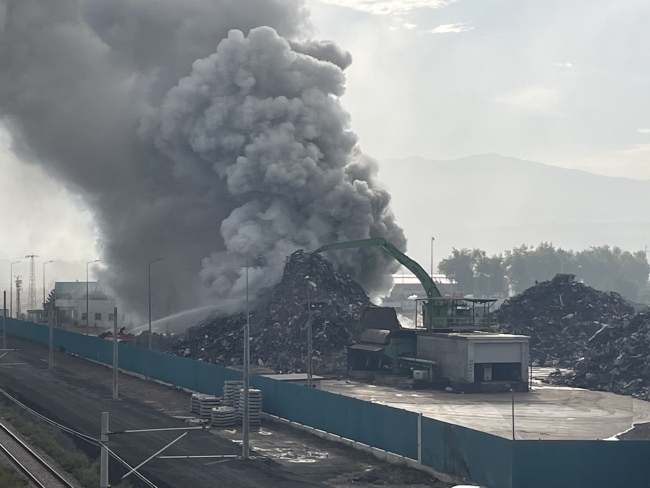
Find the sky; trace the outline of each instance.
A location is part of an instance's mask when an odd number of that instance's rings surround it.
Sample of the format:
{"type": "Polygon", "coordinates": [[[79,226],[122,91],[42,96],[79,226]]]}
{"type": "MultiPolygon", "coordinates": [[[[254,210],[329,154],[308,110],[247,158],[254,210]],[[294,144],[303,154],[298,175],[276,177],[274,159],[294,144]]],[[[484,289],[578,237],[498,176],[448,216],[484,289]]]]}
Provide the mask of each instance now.
{"type": "Polygon", "coordinates": [[[382,0],[311,0],[309,4],[320,37],[333,39],[353,54],[353,63],[347,71],[347,93],[343,99],[366,152],[380,160],[416,156],[441,160],[493,152],[509,156],[608,175],[643,179],[650,178],[650,34],[650,2],[630,0],[528,0],[524,2],[504,0],[382,0]]]}
{"type": "MultiPolygon", "coordinates": [[[[650,180],[650,28],[650,2],[638,0],[596,0],[584,1],[530,0],[523,2],[501,0],[308,0],[317,38],[333,40],[352,53],[353,63],[346,71],[347,90],[341,102],[351,115],[352,127],[359,135],[363,151],[378,160],[414,157],[442,160],[492,152],[514,157],[611,176],[650,180]]],[[[61,262],[52,272],[66,279],[84,279],[86,261],[97,259],[97,231],[83,202],[59,183],[49,179],[39,168],[17,160],[11,153],[9,136],[0,128],[0,204],[6,212],[0,240],[0,286],[6,287],[10,258],[32,253],[61,262]]],[[[13,270],[28,275],[25,259],[13,270]]],[[[408,194],[392,194],[397,201],[409,198],[408,194]]]]}

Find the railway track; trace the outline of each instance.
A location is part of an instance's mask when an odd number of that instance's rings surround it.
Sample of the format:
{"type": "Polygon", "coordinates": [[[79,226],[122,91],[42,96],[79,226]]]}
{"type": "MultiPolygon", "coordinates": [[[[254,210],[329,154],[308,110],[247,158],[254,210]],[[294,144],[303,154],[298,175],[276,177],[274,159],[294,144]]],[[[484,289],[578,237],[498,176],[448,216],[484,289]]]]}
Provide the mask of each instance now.
{"type": "Polygon", "coordinates": [[[32,484],[39,488],[77,488],[60,474],[32,449],[8,429],[4,424],[0,423],[0,453],[4,454],[16,467],[20,471],[27,477],[32,484]]]}

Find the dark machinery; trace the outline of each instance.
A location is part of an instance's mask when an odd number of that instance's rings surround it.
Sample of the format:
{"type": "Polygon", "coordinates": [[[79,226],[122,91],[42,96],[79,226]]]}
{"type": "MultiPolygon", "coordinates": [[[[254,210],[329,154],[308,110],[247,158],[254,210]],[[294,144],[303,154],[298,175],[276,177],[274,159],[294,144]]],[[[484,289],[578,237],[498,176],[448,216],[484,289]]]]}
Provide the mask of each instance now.
{"type": "Polygon", "coordinates": [[[496,300],[452,297],[443,297],[433,280],[421,266],[383,238],[373,238],[325,245],[314,252],[318,253],[331,250],[373,247],[379,247],[411,271],[418,278],[424,289],[427,298],[417,300],[423,318],[420,326],[416,315],[416,329],[405,329],[400,326],[394,309],[387,307],[370,308],[360,322],[358,342],[348,348],[348,367],[351,374],[381,377],[386,381],[401,375],[412,374],[413,385],[440,387],[448,386],[461,391],[500,391],[514,388],[527,392],[528,350],[528,337],[505,334],[490,330],[497,322],[489,310],[496,300]],[[381,376],[379,372],[391,374],[381,376]]]}
{"type": "Polygon", "coordinates": [[[314,252],[319,253],[332,250],[372,247],[378,247],[386,252],[412,272],[418,279],[424,288],[427,298],[420,300],[422,315],[422,327],[429,331],[442,331],[487,330],[490,326],[497,325],[490,313],[490,308],[496,300],[492,299],[482,299],[442,297],[441,293],[433,280],[421,266],[383,238],[372,238],[331,244],[323,246],[314,252]]]}

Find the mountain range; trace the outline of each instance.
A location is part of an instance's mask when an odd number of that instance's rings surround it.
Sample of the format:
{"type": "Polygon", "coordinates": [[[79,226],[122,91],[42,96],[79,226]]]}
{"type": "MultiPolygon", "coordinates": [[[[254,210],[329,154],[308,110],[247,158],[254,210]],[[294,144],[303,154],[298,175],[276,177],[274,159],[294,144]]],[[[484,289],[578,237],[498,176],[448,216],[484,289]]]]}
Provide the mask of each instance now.
{"type": "Polygon", "coordinates": [[[409,254],[427,269],[430,262],[430,239],[434,236],[433,253],[434,266],[454,248],[477,247],[496,254],[523,244],[536,245],[542,242],[551,242],[557,247],[578,250],[600,245],[618,246],[629,251],[643,250],[650,242],[650,180],[638,180],[606,176],[493,154],[483,154],[453,160],[439,161],[415,157],[397,160],[380,161],[379,177],[393,197],[393,210],[409,241],[409,254]]]}

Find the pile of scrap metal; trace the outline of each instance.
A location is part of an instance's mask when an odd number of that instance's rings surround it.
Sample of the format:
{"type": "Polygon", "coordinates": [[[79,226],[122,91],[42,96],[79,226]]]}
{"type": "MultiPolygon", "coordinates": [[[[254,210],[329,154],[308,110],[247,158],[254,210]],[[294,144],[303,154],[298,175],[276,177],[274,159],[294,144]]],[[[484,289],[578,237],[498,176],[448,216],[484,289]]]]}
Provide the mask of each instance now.
{"type": "Polygon", "coordinates": [[[582,357],[574,361],[571,365],[572,370],[566,372],[558,371],[550,375],[549,379],[552,383],[629,395],[646,400],[650,400],[650,312],[641,312],[626,319],[601,325],[599,329],[588,341],[582,357]]]}
{"type": "MultiPolygon", "coordinates": [[[[371,303],[363,288],[349,277],[335,272],[331,263],[320,255],[299,250],[288,257],[281,282],[274,287],[272,296],[266,304],[251,314],[251,340],[250,347],[252,363],[283,373],[305,372],[307,364],[307,322],[309,317],[308,298],[311,303],[311,310],[313,337],[313,371],[319,374],[346,371],[346,347],[354,342],[359,333],[358,327],[361,316],[371,303]]],[[[243,360],[243,329],[247,315],[239,313],[234,315],[216,317],[188,330],[185,336],[172,344],[171,353],[225,366],[241,365],[243,360]]]]}
{"type": "Polygon", "coordinates": [[[608,293],[597,290],[575,280],[575,275],[558,274],[552,280],[539,283],[505,302],[497,312],[499,323],[502,331],[510,333],[530,336],[530,357],[533,366],[571,366],[587,354],[592,346],[592,337],[605,326],[619,326],[628,322],[634,314],[633,306],[617,293],[613,292],[608,293]]]}

